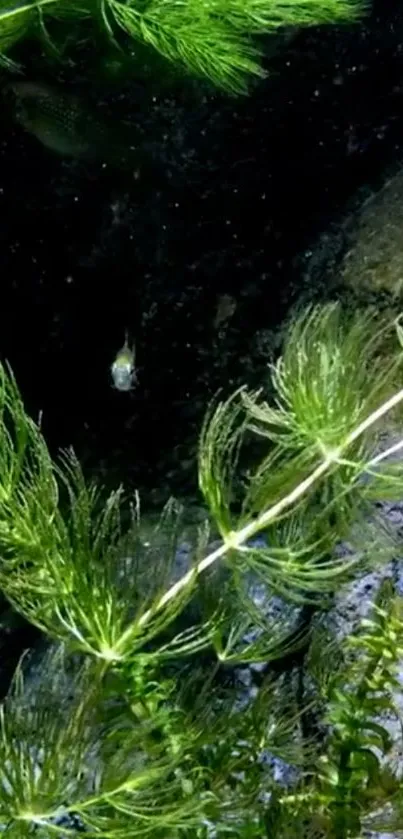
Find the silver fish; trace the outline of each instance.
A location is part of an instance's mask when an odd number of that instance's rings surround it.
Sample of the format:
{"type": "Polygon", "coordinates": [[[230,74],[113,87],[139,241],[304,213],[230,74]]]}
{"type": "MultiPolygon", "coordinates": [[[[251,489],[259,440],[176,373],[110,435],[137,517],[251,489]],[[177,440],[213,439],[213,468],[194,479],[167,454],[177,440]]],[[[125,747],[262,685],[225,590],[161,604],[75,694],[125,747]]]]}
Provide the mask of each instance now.
{"type": "Polygon", "coordinates": [[[137,376],[135,366],[135,349],[134,345],[130,348],[128,340],[128,334],[126,331],[125,336],[125,342],[123,346],[117,353],[114,361],[111,366],[111,374],[113,381],[113,385],[115,389],[125,392],[132,390],[137,382],[137,376]]]}

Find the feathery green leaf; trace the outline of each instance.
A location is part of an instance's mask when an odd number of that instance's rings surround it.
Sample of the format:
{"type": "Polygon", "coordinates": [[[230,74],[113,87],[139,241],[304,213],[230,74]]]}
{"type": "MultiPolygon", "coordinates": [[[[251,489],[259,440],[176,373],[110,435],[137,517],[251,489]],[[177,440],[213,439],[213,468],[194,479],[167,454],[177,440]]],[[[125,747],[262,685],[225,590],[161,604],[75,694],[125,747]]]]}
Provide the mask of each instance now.
{"type": "Polygon", "coordinates": [[[256,36],[274,33],[283,27],[294,27],[357,21],[367,10],[366,0],[269,0],[153,0],[46,0],[13,0],[0,0],[0,52],[6,56],[10,48],[26,35],[36,35],[52,43],[52,26],[55,21],[65,22],[65,26],[77,27],[85,19],[90,19],[118,44],[121,40],[120,35],[150,47],[180,68],[197,76],[206,77],[219,87],[233,93],[246,92],[250,77],[265,77],[265,72],[262,66],[263,46],[256,41],[256,36]]]}

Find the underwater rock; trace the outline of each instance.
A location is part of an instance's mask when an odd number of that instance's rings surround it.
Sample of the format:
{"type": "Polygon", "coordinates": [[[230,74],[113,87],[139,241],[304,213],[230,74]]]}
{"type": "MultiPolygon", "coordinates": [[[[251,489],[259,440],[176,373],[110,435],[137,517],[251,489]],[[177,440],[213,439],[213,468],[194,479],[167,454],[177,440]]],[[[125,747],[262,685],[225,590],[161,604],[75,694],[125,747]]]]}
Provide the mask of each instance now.
{"type": "Polygon", "coordinates": [[[386,292],[394,298],[402,298],[403,291],[403,167],[396,174],[388,180],[380,190],[368,198],[350,223],[354,228],[352,243],[342,261],[338,276],[345,285],[360,291],[386,292]]]}
{"type": "Polygon", "coordinates": [[[306,250],[297,257],[294,263],[294,270],[300,278],[299,302],[332,298],[342,299],[348,305],[374,305],[378,308],[390,308],[392,312],[399,311],[398,306],[403,297],[403,166],[394,167],[383,176],[380,184],[373,187],[368,184],[358,189],[346,203],[344,208],[306,250]]]}

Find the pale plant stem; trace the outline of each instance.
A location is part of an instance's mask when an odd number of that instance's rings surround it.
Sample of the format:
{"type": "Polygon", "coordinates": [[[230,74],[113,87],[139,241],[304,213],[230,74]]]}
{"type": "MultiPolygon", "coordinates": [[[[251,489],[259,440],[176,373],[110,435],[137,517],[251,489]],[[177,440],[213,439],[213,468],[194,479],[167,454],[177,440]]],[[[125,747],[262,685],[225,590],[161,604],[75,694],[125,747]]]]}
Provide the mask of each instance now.
{"type": "Polygon", "coordinates": [[[403,439],[398,441],[398,442],[391,446],[386,450],[380,453],[369,461],[368,466],[369,467],[376,465],[402,449],[403,447],[403,439]]]}
{"type": "MultiPolygon", "coordinates": [[[[238,531],[227,535],[223,544],[198,563],[196,567],[191,569],[166,591],[154,607],[144,612],[137,623],[137,627],[144,627],[155,614],[176,597],[194,578],[202,573],[230,550],[239,548],[249,539],[258,533],[274,520],[286,509],[297,501],[339,460],[346,449],[374,424],[403,400],[403,389],[401,389],[373,412],[354,429],[337,448],[328,451],[323,461],[316,467],[314,471],[287,495],[253,521],[238,531]]],[[[121,647],[133,631],[130,626],[119,640],[117,647],[121,647]]]]}
{"type": "MultiPolygon", "coordinates": [[[[6,23],[8,18],[14,19],[18,15],[25,15],[25,14],[36,10],[36,7],[34,3],[29,2],[20,6],[10,6],[10,8],[2,12],[0,16],[1,23],[6,23]]],[[[41,8],[46,5],[56,5],[60,0],[41,0],[40,6],[41,8]]]]}
{"type": "Polygon", "coordinates": [[[403,389],[401,389],[373,412],[354,429],[347,437],[343,447],[344,448],[353,442],[364,433],[364,432],[403,400],[403,389]]]}

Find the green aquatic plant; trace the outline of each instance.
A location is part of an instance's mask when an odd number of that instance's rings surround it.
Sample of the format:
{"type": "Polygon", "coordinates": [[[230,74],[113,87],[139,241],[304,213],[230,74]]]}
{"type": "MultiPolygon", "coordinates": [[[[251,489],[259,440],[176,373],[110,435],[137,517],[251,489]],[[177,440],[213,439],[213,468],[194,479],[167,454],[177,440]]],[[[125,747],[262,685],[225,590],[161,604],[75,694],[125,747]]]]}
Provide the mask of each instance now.
{"type": "Polygon", "coordinates": [[[378,593],[372,612],[351,636],[337,639],[324,618],[329,599],[342,585],[393,556],[397,544],[375,515],[371,499],[400,497],[403,483],[403,464],[392,457],[403,447],[403,440],[379,451],[384,422],[399,428],[403,407],[401,325],[373,312],[347,312],[335,304],[303,310],[292,320],[281,357],[268,368],[269,380],[258,393],[244,388],[211,406],[202,429],[199,448],[199,486],[209,513],[203,525],[190,526],[173,500],[154,524],[141,515],[138,497],[126,498],[122,488],[105,498],[101,488],[86,481],[75,455],[69,451],[54,463],[38,425],[27,414],[11,370],[0,366],[0,588],[14,609],[41,630],[50,644],[40,662],[22,659],[0,710],[0,823],[10,837],[73,835],[83,830],[97,837],[160,837],[166,839],[208,839],[214,835],[244,839],[352,839],[374,823],[402,825],[403,799],[397,768],[386,762],[394,746],[384,715],[398,716],[399,663],[403,650],[403,602],[389,581],[378,593]],[[261,683],[250,692],[241,691],[233,668],[265,664],[261,683]],[[300,608],[310,604],[316,607],[316,620],[302,632],[294,631],[300,608]],[[304,649],[291,674],[273,665],[304,649]],[[273,758],[288,765],[287,781],[278,784],[273,758]],[[348,536],[350,549],[345,557],[336,548],[348,536]],[[261,451],[249,448],[250,440],[260,440],[261,451]]]}
{"type": "Polygon", "coordinates": [[[248,0],[185,0],[179,3],[172,0],[58,0],[28,0],[14,3],[7,0],[0,0],[0,51],[6,59],[13,46],[29,35],[39,36],[56,51],[71,34],[71,28],[78,38],[88,35],[88,25],[92,24],[115,44],[136,51],[136,42],[155,51],[177,67],[200,77],[206,77],[219,87],[234,93],[245,92],[249,78],[265,76],[262,66],[263,49],[258,39],[266,35],[274,34],[284,27],[292,27],[355,22],[367,9],[366,0],[248,0]]]}

